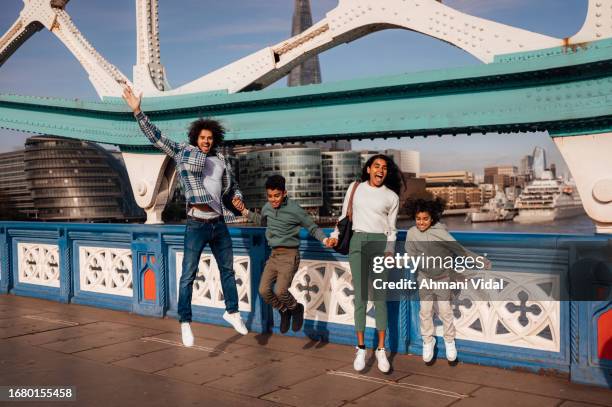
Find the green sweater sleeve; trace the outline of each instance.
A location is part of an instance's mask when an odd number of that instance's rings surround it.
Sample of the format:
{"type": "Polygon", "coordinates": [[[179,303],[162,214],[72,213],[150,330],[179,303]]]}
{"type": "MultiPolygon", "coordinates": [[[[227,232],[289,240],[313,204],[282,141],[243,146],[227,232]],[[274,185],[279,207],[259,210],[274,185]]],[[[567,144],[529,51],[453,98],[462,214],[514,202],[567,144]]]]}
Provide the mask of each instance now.
{"type": "Polygon", "coordinates": [[[266,226],[266,217],[261,214],[256,213],[253,211],[249,210],[247,217],[249,221],[250,222],[254,223],[259,226],[266,226]]]}
{"type": "Polygon", "coordinates": [[[315,223],[312,218],[302,207],[298,205],[298,214],[300,221],[301,225],[308,230],[309,234],[318,240],[322,242],[327,237],[319,227],[315,223]]]}

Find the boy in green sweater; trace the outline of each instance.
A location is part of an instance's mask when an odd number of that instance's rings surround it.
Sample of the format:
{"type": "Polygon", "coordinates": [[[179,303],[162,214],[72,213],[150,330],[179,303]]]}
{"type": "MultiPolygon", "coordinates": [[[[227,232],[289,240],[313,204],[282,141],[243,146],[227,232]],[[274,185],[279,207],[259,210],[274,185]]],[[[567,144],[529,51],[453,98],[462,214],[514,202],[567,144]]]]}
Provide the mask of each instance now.
{"type": "Polygon", "coordinates": [[[335,245],[336,239],[327,238],[304,209],[298,204],[287,197],[287,192],[285,188],[285,179],[280,175],[272,175],[267,179],[265,184],[268,202],[262,207],[261,214],[257,214],[245,208],[243,203],[238,201],[234,202],[235,207],[252,222],[258,225],[266,226],[266,237],[269,245],[272,249],[271,255],[266,264],[260,281],[259,292],[266,303],[279,310],[281,317],[280,332],[287,333],[290,324],[293,331],[298,331],[302,328],[304,316],[304,308],[289,291],[294,276],[298,269],[300,260],[299,249],[299,232],[301,227],[305,227],[312,236],[323,243],[327,248],[335,245]]]}

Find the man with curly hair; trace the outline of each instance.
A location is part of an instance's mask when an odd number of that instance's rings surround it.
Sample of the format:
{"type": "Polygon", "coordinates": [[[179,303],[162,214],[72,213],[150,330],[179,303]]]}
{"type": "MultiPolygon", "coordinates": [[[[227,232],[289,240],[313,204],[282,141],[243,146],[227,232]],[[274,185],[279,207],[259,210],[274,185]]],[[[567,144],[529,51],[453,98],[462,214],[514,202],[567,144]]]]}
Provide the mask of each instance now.
{"type": "Polygon", "coordinates": [[[191,124],[188,134],[189,143],[178,143],[164,136],[158,128],[152,124],[140,108],[141,95],[136,96],[130,87],[126,86],[123,93],[123,98],[132,110],[140,128],[153,145],[175,161],[180,180],[185,192],[188,217],[184,241],[184,254],[179,285],[178,312],[183,344],[189,347],[194,345],[194,337],[191,329],[192,311],[191,303],[194,280],[197,274],[200,255],[208,243],[219,268],[221,283],[226,309],[223,318],[234,327],[237,332],[246,336],[248,332],[238,310],[238,298],[233,261],[232,241],[226,223],[235,219],[232,200],[236,199],[241,203],[242,195],[235,181],[230,163],[217,149],[223,141],[225,130],[218,121],[210,119],[198,119],[191,124]]]}

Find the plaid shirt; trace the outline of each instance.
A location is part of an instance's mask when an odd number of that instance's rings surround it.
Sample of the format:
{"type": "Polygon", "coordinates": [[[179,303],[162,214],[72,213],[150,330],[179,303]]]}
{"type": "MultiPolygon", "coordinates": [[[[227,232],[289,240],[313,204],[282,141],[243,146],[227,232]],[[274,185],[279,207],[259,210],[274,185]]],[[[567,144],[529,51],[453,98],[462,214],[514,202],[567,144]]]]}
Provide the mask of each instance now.
{"type": "MultiPolygon", "coordinates": [[[[207,204],[213,201],[212,196],[208,194],[204,187],[203,180],[204,165],[207,155],[198,148],[187,143],[178,143],[165,137],[161,132],[148,118],[145,113],[141,112],[135,116],[142,131],[152,144],[174,160],[179,177],[184,189],[187,204],[207,204]]],[[[226,200],[235,197],[242,199],[242,195],[235,180],[230,163],[221,153],[215,152],[216,156],[225,164],[222,181],[222,197],[226,200]]],[[[223,199],[220,203],[225,221],[230,222],[237,220],[235,216],[225,205],[223,199]]]]}

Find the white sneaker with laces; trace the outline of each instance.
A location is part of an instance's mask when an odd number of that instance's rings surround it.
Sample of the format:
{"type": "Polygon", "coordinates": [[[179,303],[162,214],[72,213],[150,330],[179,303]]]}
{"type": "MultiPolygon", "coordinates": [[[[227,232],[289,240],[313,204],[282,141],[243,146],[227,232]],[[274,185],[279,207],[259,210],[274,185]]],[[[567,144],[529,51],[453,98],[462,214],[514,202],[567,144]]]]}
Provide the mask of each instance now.
{"type": "Polygon", "coordinates": [[[367,351],[366,349],[361,349],[358,347],[356,347],[356,354],[353,366],[355,371],[362,371],[365,367],[366,364],[365,359],[367,351]]]}
{"type": "Polygon", "coordinates": [[[425,363],[429,363],[433,358],[434,354],[435,343],[436,341],[434,337],[431,342],[427,343],[424,340],[423,345],[423,359],[425,363]]]}
{"type": "Polygon", "coordinates": [[[232,325],[235,330],[242,335],[244,335],[248,334],[248,331],[241,317],[239,312],[236,312],[231,314],[226,311],[223,315],[223,319],[232,325]]]}
{"type": "Polygon", "coordinates": [[[449,362],[454,362],[457,358],[457,351],[455,343],[455,341],[453,340],[449,342],[445,341],[445,345],[446,357],[449,362]]]}
{"type": "Polygon", "coordinates": [[[180,324],[181,326],[182,342],[184,346],[188,347],[192,347],[194,344],[194,337],[189,322],[183,322],[180,324]]]}
{"type": "Polygon", "coordinates": [[[376,349],[375,354],[378,364],[378,368],[381,372],[385,373],[389,372],[390,368],[390,364],[387,358],[385,349],[386,348],[376,349]]]}

